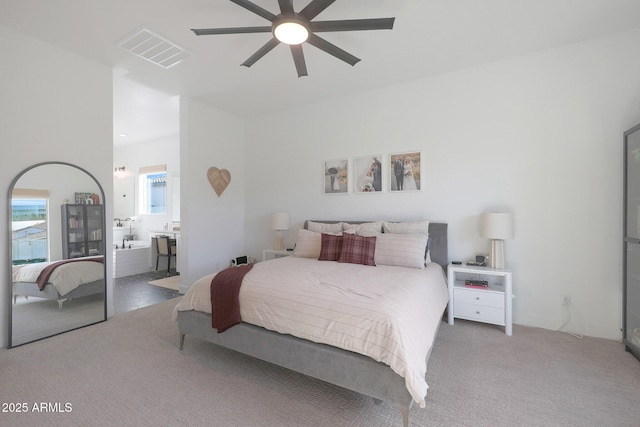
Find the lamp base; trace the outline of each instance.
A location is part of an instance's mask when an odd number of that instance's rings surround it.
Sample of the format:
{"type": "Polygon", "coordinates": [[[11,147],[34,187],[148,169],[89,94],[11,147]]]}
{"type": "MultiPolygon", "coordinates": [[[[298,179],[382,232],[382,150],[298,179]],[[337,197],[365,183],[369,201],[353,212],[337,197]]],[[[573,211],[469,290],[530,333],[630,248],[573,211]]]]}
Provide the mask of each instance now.
{"type": "Polygon", "coordinates": [[[504,240],[491,240],[491,249],[489,258],[490,266],[491,268],[500,269],[504,269],[505,267],[504,244],[504,240]]]}
{"type": "Polygon", "coordinates": [[[283,250],[284,248],[284,243],[283,234],[281,230],[276,230],[275,233],[274,246],[274,250],[283,250]]]}

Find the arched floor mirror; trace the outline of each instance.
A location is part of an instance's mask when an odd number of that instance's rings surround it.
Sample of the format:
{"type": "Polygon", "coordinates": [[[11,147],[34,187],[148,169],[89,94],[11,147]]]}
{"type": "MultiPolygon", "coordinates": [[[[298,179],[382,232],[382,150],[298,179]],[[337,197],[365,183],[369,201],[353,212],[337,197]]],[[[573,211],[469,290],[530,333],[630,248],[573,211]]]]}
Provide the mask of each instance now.
{"type": "Polygon", "coordinates": [[[6,292],[10,293],[9,348],[14,347],[107,320],[106,285],[104,192],[99,182],[87,171],[75,165],[62,162],[46,162],[31,166],[23,171],[12,181],[8,194],[8,222],[11,226],[9,255],[10,275],[6,292]]]}

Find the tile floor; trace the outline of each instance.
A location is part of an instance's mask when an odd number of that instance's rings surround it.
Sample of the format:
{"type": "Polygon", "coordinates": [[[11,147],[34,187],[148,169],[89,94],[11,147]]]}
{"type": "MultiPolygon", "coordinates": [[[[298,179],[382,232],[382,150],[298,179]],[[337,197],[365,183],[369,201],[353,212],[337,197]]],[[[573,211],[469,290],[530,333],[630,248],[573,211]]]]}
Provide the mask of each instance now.
{"type": "Polygon", "coordinates": [[[114,305],[116,314],[133,310],[150,305],[156,304],[176,297],[182,295],[177,291],[147,284],[150,281],[166,277],[164,271],[152,271],[150,272],[114,279],[114,305]]]}

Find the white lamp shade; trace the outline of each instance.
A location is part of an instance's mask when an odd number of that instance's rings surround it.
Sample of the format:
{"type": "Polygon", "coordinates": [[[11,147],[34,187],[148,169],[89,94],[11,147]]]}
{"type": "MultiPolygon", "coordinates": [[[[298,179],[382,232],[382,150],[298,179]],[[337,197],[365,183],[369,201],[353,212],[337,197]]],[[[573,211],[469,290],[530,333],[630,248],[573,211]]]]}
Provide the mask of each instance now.
{"type": "Polygon", "coordinates": [[[490,212],[481,213],[480,224],[480,236],[483,238],[498,240],[512,239],[514,237],[513,218],[512,213],[490,212]]]}
{"type": "Polygon", "coordinates": [[[288,230],[290,226],[290,216],[288,212],[277,212],[272,214],[272,230],[288,230]]]}

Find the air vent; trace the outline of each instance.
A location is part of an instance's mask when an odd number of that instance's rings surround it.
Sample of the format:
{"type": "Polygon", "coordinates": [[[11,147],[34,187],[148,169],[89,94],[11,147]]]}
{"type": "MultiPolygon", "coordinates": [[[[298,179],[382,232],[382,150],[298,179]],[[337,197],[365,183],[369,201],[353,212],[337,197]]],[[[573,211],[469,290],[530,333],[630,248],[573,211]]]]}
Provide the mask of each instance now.
{"type": "Polygon", "coordinates": [[[147,28],[143,27],[137,31],[118,42],[118,46],[132,53],[137,56],[167,69],[177,64],[190,55],[185,49],[170,41],[147,28]]]}

